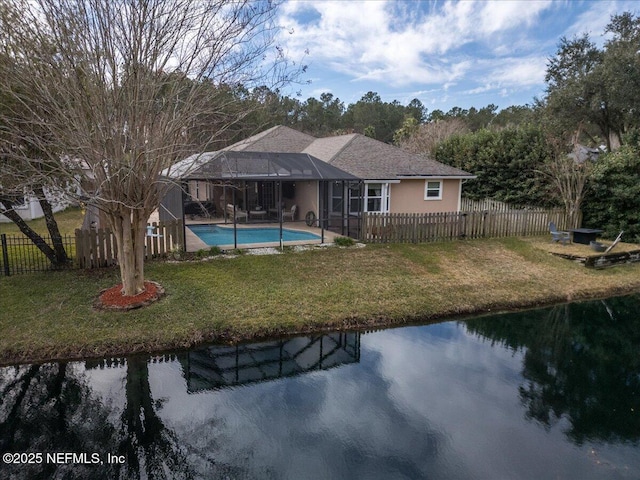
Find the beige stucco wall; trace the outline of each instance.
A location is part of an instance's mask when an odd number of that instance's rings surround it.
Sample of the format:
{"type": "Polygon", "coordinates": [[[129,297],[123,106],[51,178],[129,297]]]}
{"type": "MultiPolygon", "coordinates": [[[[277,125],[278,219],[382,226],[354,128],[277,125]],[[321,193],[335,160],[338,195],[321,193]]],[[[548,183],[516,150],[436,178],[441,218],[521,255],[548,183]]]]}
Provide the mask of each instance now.
{"type": "Polygon", "coordinates": [[[191,199],[201,201],[206,201],[214,198],[212,193],[213,187],[209,182],[192,180],[188,184],[188,193],[191,199]],[[195,197],[197,192],[197,198],[195,197]]]}
{"type": "Polygon", "coordinates": [[[442,200],[424,200],[425,186],[425,179],[417,179],[415,180],[403,180],[399,183],[391,184],[390,199],[390,213],[423,213],[446,212],[458,211],[460,188],[460,184],[461,180],[443,180],[442,195],[442,200]]]}
{"type": "Polygon", "coordinates": [[[297,205],[297,209],[296,220],[304,220],[305,216],[308,211],[313,211],[318,216],[318,181],[296,181],[295,192],[295,197],[294,201],[288,200],[286,207],[290,209],[289,203],[297,205]]]}

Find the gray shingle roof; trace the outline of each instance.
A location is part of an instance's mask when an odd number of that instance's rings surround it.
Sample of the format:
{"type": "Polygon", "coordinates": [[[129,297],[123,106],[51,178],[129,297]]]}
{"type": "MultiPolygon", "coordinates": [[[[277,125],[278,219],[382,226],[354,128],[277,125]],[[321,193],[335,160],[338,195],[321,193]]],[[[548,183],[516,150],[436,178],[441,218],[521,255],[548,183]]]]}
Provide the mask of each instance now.
{"type": "Polygon", "coordinates": [[[303,152],[363,179],[390,180],[405,177],[427,176],[436,177],[464,177],[473,178],[472,174],[436,161],[421,155],[412,154],[395,147],[359,134],[351,134],[321,138],[317,138],[284,126],[277,126],[230,146],[227,150],[245,150],[269,152],[303,152]]]}
{"type": "Polygon", "coordinates": [[[232,145],[224,150],[229,150],[238,151],[242,150],[258,152],[297,153],[301,153],[307,146],[313,142],[317,138],[284,126],[276,126],[232,145]]]}
{"type": "Polygon", "coordinates": [[[384,143],[358,134],[350,141],[330,160],[324,160],[337,167],[364,179],[395,179],[408,176],[458,177],[463,176],[472,177],[469,173],[422,156],[408,153],[399,148],[384,143]]]}

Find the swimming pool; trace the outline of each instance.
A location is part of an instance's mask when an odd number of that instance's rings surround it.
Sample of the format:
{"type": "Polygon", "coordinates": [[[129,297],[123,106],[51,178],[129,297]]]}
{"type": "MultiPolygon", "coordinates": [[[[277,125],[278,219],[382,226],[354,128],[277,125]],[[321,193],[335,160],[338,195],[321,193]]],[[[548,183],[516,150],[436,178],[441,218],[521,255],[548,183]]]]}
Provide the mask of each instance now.
{"type": "MultiPolygon", "coordinates": [[[[234,231],[233,227],[225,227],[218,225],[189,225],[188,228],[206,244],[210,246],[230,245],[234,245],[234,231]]],[[[243,227],[237,229],[237,244],[280,243],[280,229],[277,227],[243,227]]],[[[319,235],[309,232],[282,228],[282,238],[284,242],[318,240],[322,239],[319,235]]]]}

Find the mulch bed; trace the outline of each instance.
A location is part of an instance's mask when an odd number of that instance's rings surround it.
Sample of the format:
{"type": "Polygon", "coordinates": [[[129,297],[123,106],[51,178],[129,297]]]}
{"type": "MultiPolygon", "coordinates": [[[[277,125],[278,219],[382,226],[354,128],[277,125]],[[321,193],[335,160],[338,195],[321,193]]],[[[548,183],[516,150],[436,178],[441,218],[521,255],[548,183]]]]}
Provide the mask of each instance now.
{"type": "Polygon", "coordinates": [[[121,283],[100,292],[99,296],[94,303],[94,308],[106,310],[127,311],[149,305],[159,300],[165,293],[164,288],[158,283],[151,281],[144,282],[145,290],[137,295],[133,296],[125,296],[121,294],[122,287],[121,283]]]}

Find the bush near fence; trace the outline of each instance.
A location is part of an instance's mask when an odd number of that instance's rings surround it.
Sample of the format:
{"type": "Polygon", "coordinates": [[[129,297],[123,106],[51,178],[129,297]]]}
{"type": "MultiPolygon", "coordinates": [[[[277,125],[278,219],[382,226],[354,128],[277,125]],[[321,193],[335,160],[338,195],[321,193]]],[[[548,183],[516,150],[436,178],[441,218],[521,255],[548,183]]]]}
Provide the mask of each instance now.
{"type": "Polygon", "coordinates": [[[363,225],[363,241],[373,243],[419,243],[433,241],[441,241],[465,238],[493,238],[513,236],[527,236],[540,235],[549,233],[549,222],[553,221],[560,230],[570,228],[564,209],[556,209],[540,210],[531,210],[450,212],[421,214],[381,213],[365,213],[363,225]]]}
{"type": "MultiPolygon", "coordinates": [[[[74,261],[68,268],[90,268],[103,267],[117,264],[117,251],[114,237],[111,231],[106,228],[96,230],[76,230],[75,236],[63,236],[63,243],[68,257],[74,261]]],[[[53,269],[49,260],[33,243],[29,238],[23,235],[9,235],[3,234],[0,259],[0,275],[10,275],[48,271],[53,269]]],[[[184,232],[181,221],[151,223],[152,235],[146,237],[146,259],[161,257],[166,255],[177,246],[184,248],[184,232]]],[[[43,237],[46,243],[52,245],[51,238],[43,237]]]]}

